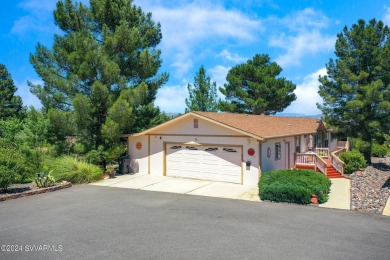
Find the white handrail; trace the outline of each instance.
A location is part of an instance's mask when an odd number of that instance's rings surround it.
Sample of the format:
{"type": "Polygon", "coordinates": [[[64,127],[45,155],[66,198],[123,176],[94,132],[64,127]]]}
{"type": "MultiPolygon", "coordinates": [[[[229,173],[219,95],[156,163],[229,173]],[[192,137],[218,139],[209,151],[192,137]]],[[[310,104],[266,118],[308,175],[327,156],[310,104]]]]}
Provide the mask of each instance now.
{"type": "Polygon", "coordinates": [[[317,155],[316,166],[320,171],[326,175],[327,171],[327,163],[324,159],[317,155]]]}
{"type": "Polygon", "coordinates": [[[315,148],[315,153],[321,157],[326,158],[330,157],[329,156],[329,148],[315,148]]]}
{"type": "Polygon", "coordinates": [[[301,153],[296,153],[295,156],[295,164],[298,165],[308,166],[312,166],[314,167],[316,163],[316,156],[313,152],[313,154],[301,153]]]}
{"type": "Polygon", "coordinates": [[[346,150],[346,148],[342,148],[332,153],[331,159],[331,163],[334,168],[342,175],[344,175],[344,164],[345,164],[338,156],[338,154],[346,150]]]}
{"type": "Polygon", "coordinates": [[[313,167],[314,171],[315,170],[318,168],[322,173],[326,174],[327,169],[327,165],[326,161],[315,153],[296,153],[295,156],[295,165],[302,166],[306,166],[313,167]]]}

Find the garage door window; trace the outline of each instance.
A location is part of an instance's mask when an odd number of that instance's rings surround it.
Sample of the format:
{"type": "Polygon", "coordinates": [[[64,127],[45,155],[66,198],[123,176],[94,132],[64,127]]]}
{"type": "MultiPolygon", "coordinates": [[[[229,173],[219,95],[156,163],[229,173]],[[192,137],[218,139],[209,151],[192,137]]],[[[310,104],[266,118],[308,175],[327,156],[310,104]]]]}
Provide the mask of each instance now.
{"type": "Polygon", "coordinates": [[[198,148],[189,146],[187,146],[186,149],[191,150],[198,150],[198,148]]]}
{"type": "Polygon", "coordinates": [[[209,147],[211,148],[206,148],[205,151],[210,152],[218,151],[218,148],[209,147]]]}
{"type": "Polygon", "coordinates": [[[170,149],[173,150],[181,149],[181,146],[171,146],[170,149]]]}
{"type": "Polygon", "coordinates": [[[229,153],[238,153],[238,150],[230,148],[223,148],[223,151],[229,153]]]}

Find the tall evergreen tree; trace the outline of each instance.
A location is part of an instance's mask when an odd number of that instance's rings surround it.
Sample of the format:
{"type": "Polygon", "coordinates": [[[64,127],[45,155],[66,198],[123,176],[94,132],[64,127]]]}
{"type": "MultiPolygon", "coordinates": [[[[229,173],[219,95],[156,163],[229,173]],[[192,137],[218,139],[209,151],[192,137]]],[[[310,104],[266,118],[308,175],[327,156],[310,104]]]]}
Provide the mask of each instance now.
{"type": "Polygon", "coordinates": [[[253,59],[249,60],[244,64],[240,64],[230,69],[226,78],[228,83],[224,85],[224,88],[220,88],[221,93],[226,96],[226,101],[220,101],[220,110],[225,111],[252,114],[261,114],[270,115],[282,111],[292,103],[297,97],[293,92],[297,86],[284,78],[275,78],[282,72],[282,68],[275,62],[271,62],[268,55],[262,55],[256,54],[253,59]]]}
{"type": "Polygon", "coordinates": [[[215,112],[217,111],[218,107],[217,93],[216,86],[216,82],[211,83],[210,77],[206,75],[206,71],[202,65],[194,78],[194,82],[193,86],[189,83],[187,87],[189,94],[189,99],[186,98],[185,101],[187,107],[186,112],[192,111],[215,112]]]}
{"type": "Polygon", "coordinates": [[[323,100],[323,104],[318,106],[324,114],[324,119],[334,129],[340,133],[348,136],[360,138],[364,142],[363,151],[366,160],[370,163],[371,147],[373,140],[381,143],[390,132],[390,34],[390,29],[380,21],[374,19],[367,22],[360,20],[350,28],[344,27],[343,31],[337,35],[335,48],[336,60],[331,59],[327,65],[327,75],[319,78],[320,84],[319,93],[323,100]]]}
{"type": "MultiPolygon", "coordinates": [[[[58,1],[54,13],[55,24],[63,31],[62,35],[55,35],[52,50],[38,43],[35,54],[31,55],[30,60],[36,71],[43,80],[44,85],[36,85],[29,83],[31,90],[41,101],[45,110],[55,109],[63,111],[74,111],[78,129],[78,133],[96,147],[104,145],[107,137],[107,129],[113,127],[115,121],[117,125],[115,133],[129,133],[134,132],[134,117],[143,115],[145,124],[137,129],[150,127],[160,113],[153,105],[158,88],[167,81],[168,77],[167,73],[157,74],[162,62],[160,58],[160,50],[156,48],[162,38],[160,24],[153,21],[151,13],[145,14],[140,8],[133,5],[131,0],[90,0],[90,5],[86,6],[81,3],[74,3],[70,0],[58,1]],[[125,98],[129,93],[139,98],[136,105],[131,102],[132,98],[125,98]],[[129,119],[118,121],[114,111],[118,111],[122,108],[121,117],[129,119]],[[145,115],[145,109],[151,109],[153,113],[145,115]]],[[[53,117],[62,113],[52,113],[53,117]]]]}
{"type": "Polygon", "coordinates": [[[11,117],[19,117],[23,115],[25,110],[23,106],[21,97],[16,95],[17,87],[15,86],[10,74],[4,64],[0,64],[0,119],[7,119],[11,117]]]}

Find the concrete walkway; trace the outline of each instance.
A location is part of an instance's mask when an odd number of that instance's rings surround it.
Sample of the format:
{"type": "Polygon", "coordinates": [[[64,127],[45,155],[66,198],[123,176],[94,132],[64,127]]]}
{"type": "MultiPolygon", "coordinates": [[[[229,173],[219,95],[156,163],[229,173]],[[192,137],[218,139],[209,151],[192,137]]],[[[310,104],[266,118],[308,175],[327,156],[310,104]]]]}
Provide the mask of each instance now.
{"type": "Polygon", "coordinates": [[[258,190],[257,186],[246,186],[237,184],[202,180],[189,179],[163,176],[154,176],[146,174],[136,174],[132,175],[122,175],[112,179],[106,179],[89,185],[102,186],[136,189],[152,191],[175,193],[223,198],[255,201],[260,201],[258,194],[258,190]]]}
{"type": "Polygon", "coordinates": [[[386,216],[390,216],[390,197],[389,197],[386,204],[382,214],[386,216]]]}
{"type": "Polygon", "coordinates": [[[323,204],[319,205],[319,207],[328,208],[341,209],[350,210],[351,192],[351,180],[343,178],[338,178],[340,179],[335,178],[337,179],[330,179],[332,183],[331,190],[330,188],[329,198],[327,202],[323,204]]]}

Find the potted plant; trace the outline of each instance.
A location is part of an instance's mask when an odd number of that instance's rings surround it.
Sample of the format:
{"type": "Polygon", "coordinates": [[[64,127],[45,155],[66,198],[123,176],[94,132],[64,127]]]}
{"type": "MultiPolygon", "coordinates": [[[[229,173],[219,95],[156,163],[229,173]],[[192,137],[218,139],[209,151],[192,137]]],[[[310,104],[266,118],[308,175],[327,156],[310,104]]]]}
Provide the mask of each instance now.
{"type": "Polygon", "coordinates": [[[110,164],[111,165],[107,165],[106,170],[106,172],[109,176],[109,178],[115,178],[115,170],[114,166],[110,164]]]}

